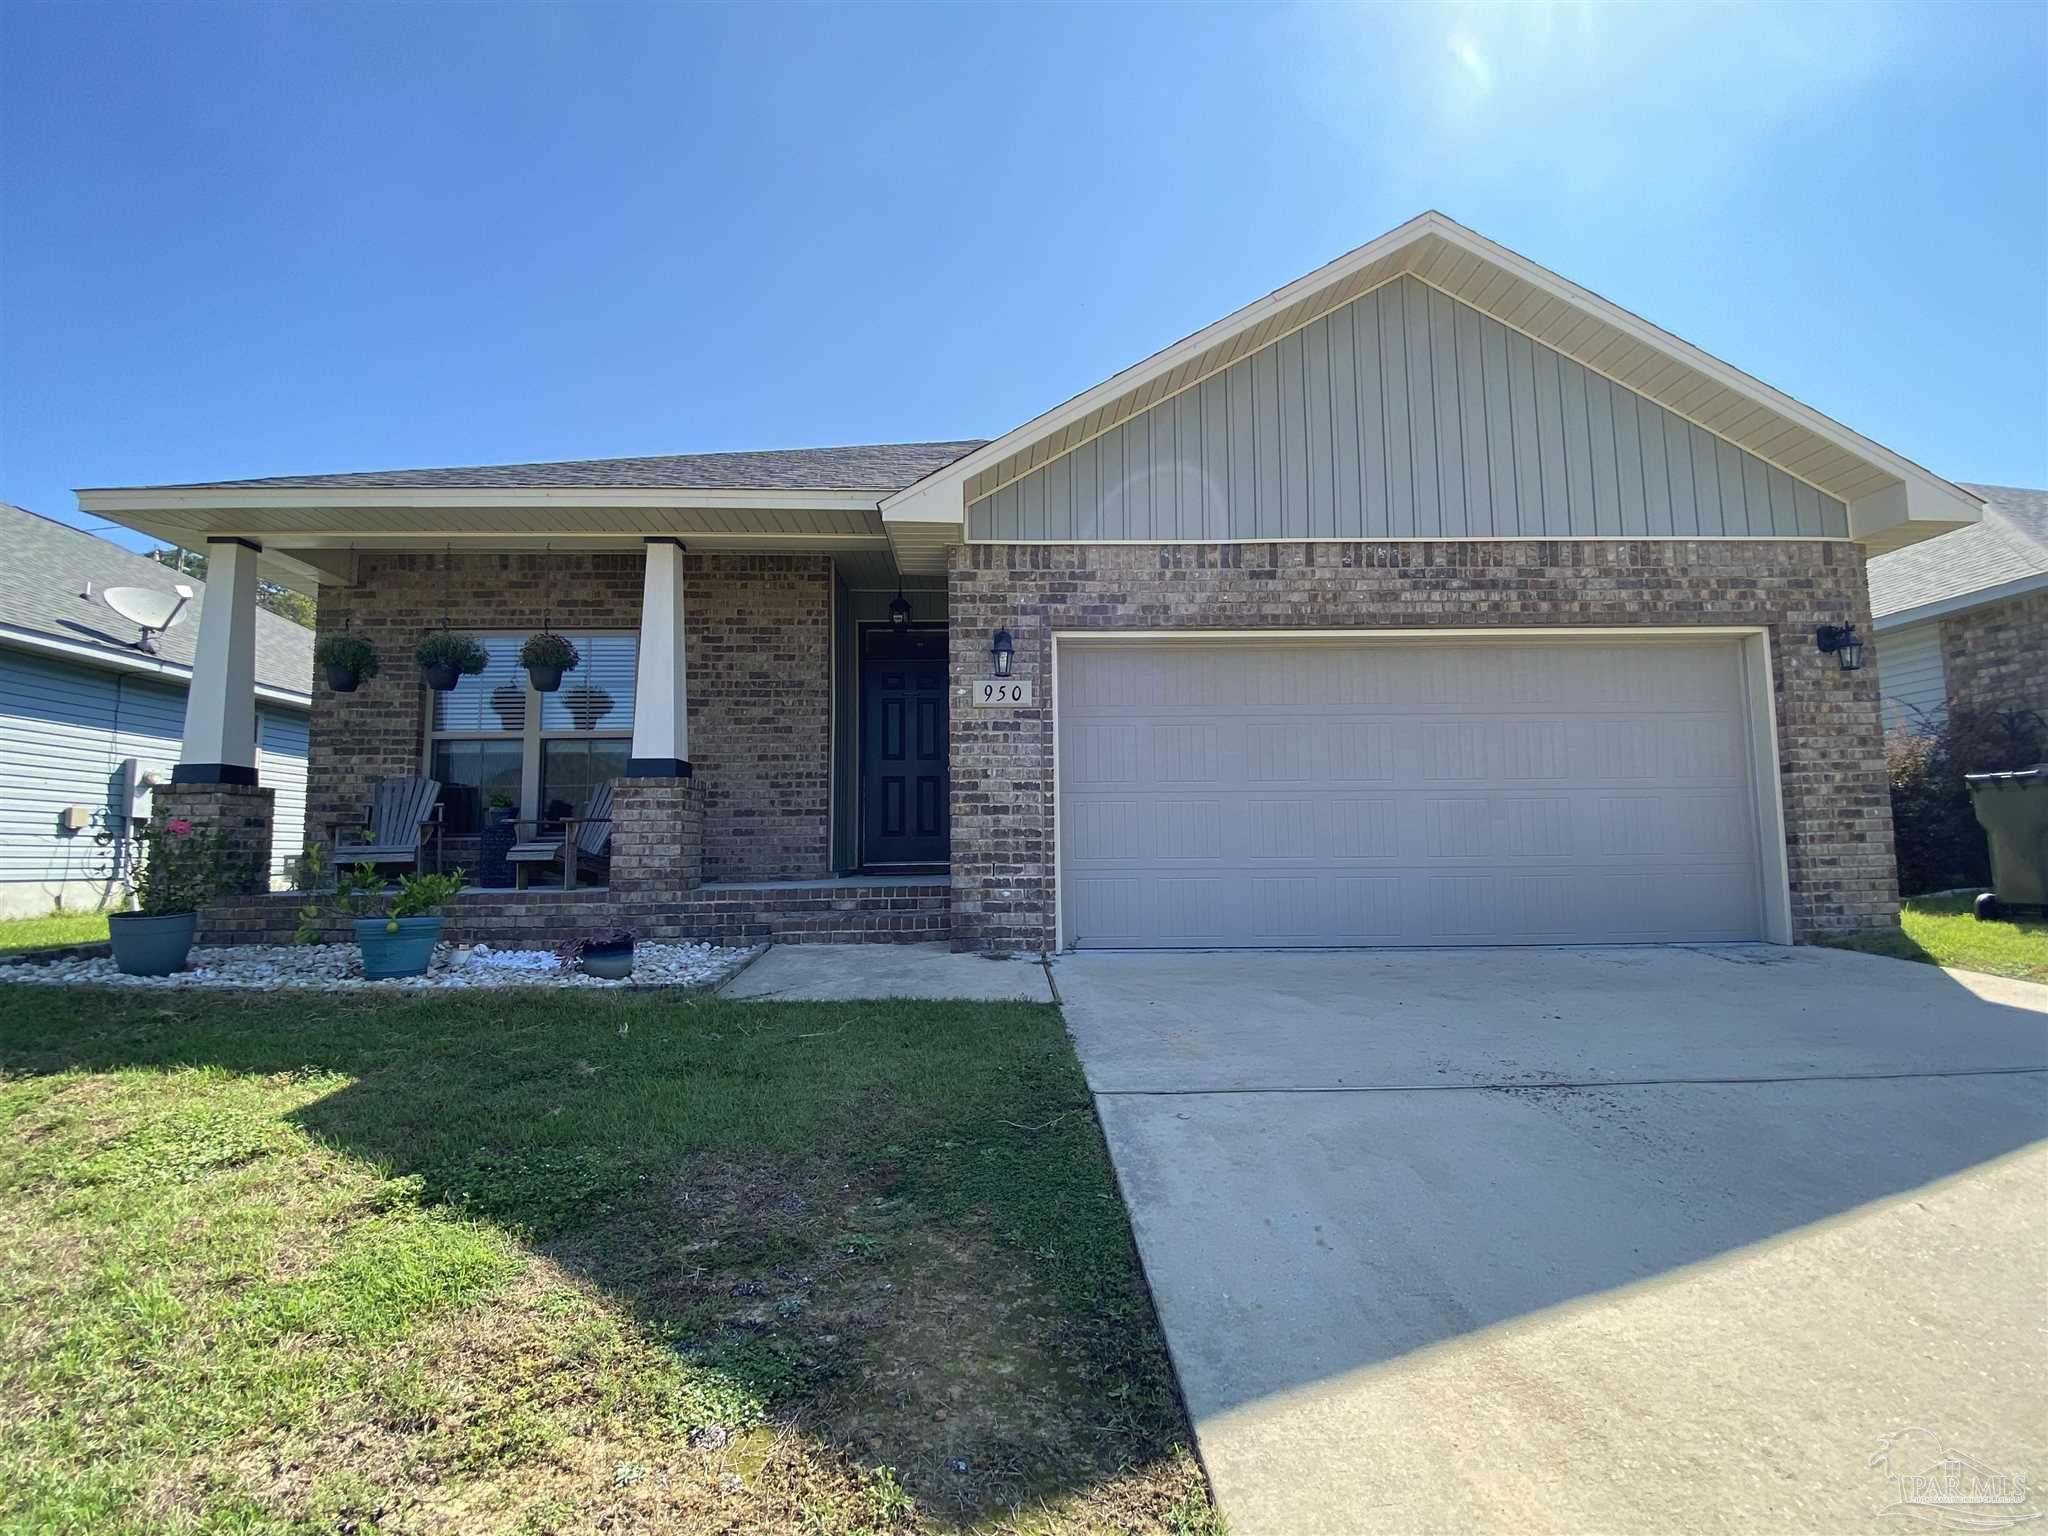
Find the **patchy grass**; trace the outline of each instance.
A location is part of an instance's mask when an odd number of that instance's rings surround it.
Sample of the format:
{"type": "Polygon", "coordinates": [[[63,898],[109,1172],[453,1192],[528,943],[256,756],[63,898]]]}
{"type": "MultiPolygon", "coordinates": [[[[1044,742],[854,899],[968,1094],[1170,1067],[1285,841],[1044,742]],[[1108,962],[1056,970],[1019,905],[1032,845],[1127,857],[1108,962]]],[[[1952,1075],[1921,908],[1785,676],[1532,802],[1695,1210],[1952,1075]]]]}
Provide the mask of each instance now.
{"type": "Polygon", "coordinates": [[[1823,941],[1838,947],[2013,978],[2048,983],[2048,925],[2038,920],[1977,922],[1972,912],[1972,895],[1912,898],[1904,902],[1899,927],[1841,936],[1823,941]]]}
{"type": "Polygon", "coordinates": [[[822,1536],[935,1532],[1217,1532],[1083,1084],[1055,1010],[1031,1005],[788,1004],[591,996],[259,999],[0,989],[0,1530],[63,1533],[790,1531],[822,1536]]]}
{"type": "Polygon", "coordinates": [[[78,913],[55,912],[39,917],[0,920],[0,953],[12,953],[107,941],[108,926],[106,913],[78,913]]]}

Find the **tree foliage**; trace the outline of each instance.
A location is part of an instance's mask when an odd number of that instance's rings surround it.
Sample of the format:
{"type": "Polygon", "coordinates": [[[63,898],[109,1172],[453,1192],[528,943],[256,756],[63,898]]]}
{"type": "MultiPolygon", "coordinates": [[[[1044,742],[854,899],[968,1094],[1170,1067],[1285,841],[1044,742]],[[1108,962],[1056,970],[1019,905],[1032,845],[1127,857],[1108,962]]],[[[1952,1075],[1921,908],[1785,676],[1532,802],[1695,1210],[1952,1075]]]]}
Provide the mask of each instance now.
{"type": "MultiPolygon", "coordinates": [[[[316,604],[312,597],[270,581],[259,580],[257,602],[260,607],[309,629],[315,626],[316,604]]],[[[204,581],[207,577],[208,560],[203,553],[166,546],[153,551],[152,556],[157,562],[180,573],[204,581]]]]}

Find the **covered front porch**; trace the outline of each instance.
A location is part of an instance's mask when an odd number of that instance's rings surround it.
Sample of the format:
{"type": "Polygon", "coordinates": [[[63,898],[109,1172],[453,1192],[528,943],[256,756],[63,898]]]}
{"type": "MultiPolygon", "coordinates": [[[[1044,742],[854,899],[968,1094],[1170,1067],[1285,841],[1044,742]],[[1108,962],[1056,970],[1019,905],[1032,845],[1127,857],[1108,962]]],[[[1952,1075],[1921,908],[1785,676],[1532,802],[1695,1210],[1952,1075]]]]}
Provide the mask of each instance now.
{"type": "Polygon", "coordinates": [[[238,863],[237,896],[204,921],[203,942],[269,941],[291,932],[295,898],[266,890],[273,807],[254,758],[252,652],[258,582],[277,581],[317,592],[320,636],[352,635],[377,657],[376,672],[347,689],[314,679],[305,836],[343,864],[381,784],[430,780],[435,788],[419,866],[463,870],[468,887],[450,912],[451,939],[532,940],[622,922],[655,939],[945,938],[949,861],[947,601],[943,573],[900,569],[869,492],[860,508],[577,506],[304,506],[291,492],[218,487],[85,495],[152,498],[165,509],[124,508],[124,521],[207,551],[212,569],[182,750],[157,810],[223,827],[238,863]],[[543,841],[592,811],[600,788],[609,790],[608,825],[580,856],[573,889],[561,863],[533,867],[530,889],[511,891],[502,824],[543,841]],[[442,630],[477,641],[486,663],[445,690],[428,687],[413,656],[422,637],[442,630]],[[521,644],[542,631],[568,638],[581,659],[555,690],[542,691],[518,661],[521,644]]]}

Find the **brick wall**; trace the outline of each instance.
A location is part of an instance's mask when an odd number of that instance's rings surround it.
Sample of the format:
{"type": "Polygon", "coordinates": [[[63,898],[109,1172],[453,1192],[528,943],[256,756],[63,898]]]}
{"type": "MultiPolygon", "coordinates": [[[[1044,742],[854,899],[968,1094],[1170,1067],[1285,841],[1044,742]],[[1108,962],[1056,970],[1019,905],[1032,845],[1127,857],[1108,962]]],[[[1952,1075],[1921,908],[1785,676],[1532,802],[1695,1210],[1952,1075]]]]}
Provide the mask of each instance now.
{"type": "Polygon", "coordinates": [[[1854,623],[1869,631],[1868,602],[1860,547],[1824,541],[1544,541],[1103,546],[977,545],[956,547],[951,554],[953,930],[955,946],[993,951],[1054,947],[1052,630],[1688,625],[1762,625],[1770,631],[1795,937],[1802,939],[1890,922],[1898,907],[1875,670],[1845,673],[1812,642],[1816,625],[1854,623]],[[1014,713],[977,710],[967,705],[966,685],[985,672],[988,637],[998,627],[1010,628],[1016,645],[1015,676],[1036,681],[1035,708],[1014,713]]]}
{"type": "Polygon", "coordinates": [[[2048,591],[2036,591],[1941,619],[1940,639],[1947,695],[1969,708],[1998,710],[2031,709],[2048,718],[2048,591]]]}
{"type": "Polygon", "coordinates": [[[219,834],[222,841],[221,876],[225,892],[245,894],[269,891],[275,791],[267,787],[224,784],[171,784],[158,787],[152,794],[152,817],[158,823],[181,819],[219,834]]]}
{"type": "MultiPolygon", "coordinates": [[[[829,873],[830,561],[826,556],[692,553],[686,559],[691,759],[703,812],[703,877],[709,879],[812,877],[829,873]]],[[[383,671],[350,694],[334,694],[318,677],[311,717],[307,838],[327,841],[333,821],[357,817],[379,778],[421,774],[427,699],[411,655],[422,634],[440,624],[445,592],[452,625],[469,631],[523,633],[537,629],[551,604],[556,628],[638,629],[645,561],[639,551],[502,552],[456,555],[446,579],[440,554],[364,552],[353,586],[322,588],[318,631],[358,633],[377,647],[383,671]]],[[[473,857],[473,849],[451,844],[449,863],[473,857]]]]}

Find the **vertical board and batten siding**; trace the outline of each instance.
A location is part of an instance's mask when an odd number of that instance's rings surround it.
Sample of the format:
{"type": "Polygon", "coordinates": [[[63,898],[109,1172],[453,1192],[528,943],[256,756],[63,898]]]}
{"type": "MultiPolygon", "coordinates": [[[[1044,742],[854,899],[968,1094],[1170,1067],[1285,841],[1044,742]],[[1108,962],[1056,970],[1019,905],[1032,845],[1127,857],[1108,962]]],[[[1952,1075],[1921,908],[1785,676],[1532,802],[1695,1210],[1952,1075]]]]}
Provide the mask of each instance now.
{"type": "MultiPolygon", "coordinates": [[[[116,776],[124,758],[164,768],[177,763],[181,752],[185,694],[182,686],[16,651],[0,651],[0,883],[55,885],[75,881],[103,881],[113,872],[109,853],[94,838],[115,811],[116,776]],[[92,826],[78,834],[61,831],[58,818],[71,805],[84,805],[96,816],[92,826]]],[[[298,712],[268,707],[259,712],[259,776],[277,792],[273,868],[280,875],[303,844],[308,721],[298,712]]]]}
{"type": "Polygon", "coordinates": [[[979,542],[1170,542],[1269,539],[1696,537],[1847,537],[1846,506],[1724,440],[1410,276],[1403,276],[1251,354],[977,501],[968,510],[968,537],[979,542]]]}
{"type": "Polygon", "coordinates": [[[1888,731],[1901,726],[1924,732],[1944,719],[1947,692],[1941,646],[1940,627],[1938,619],[1885,632],[1877,637],[1873,647],[1881,692],[1884,728],[1888,731]]]}

